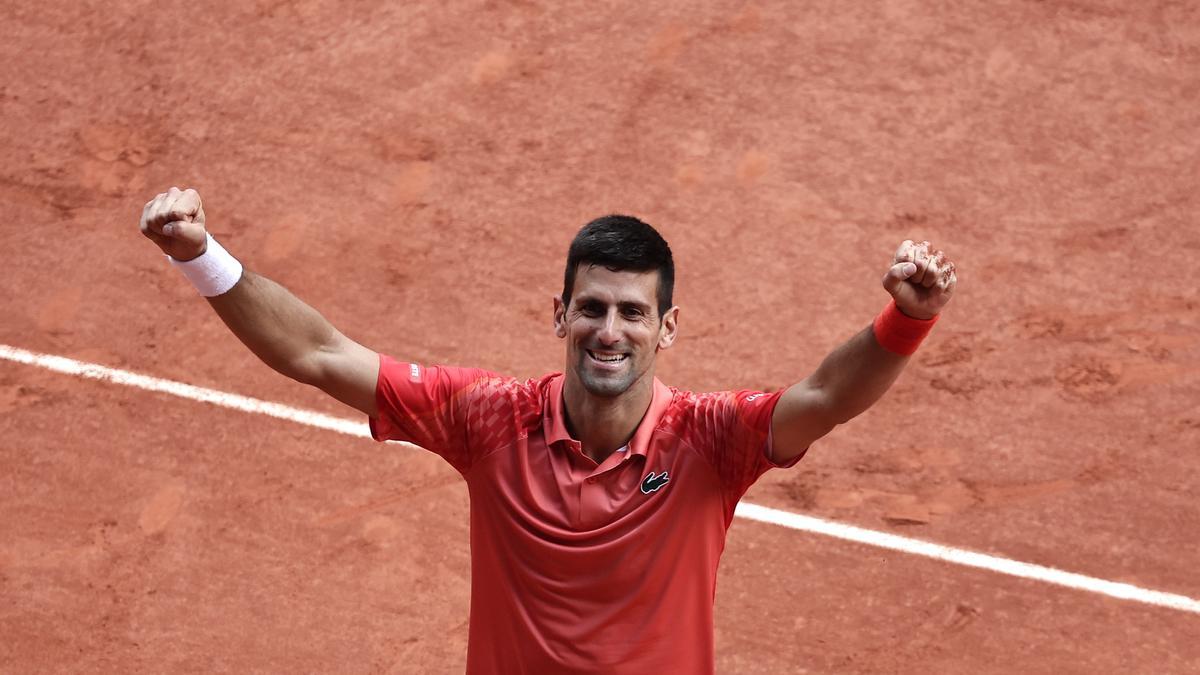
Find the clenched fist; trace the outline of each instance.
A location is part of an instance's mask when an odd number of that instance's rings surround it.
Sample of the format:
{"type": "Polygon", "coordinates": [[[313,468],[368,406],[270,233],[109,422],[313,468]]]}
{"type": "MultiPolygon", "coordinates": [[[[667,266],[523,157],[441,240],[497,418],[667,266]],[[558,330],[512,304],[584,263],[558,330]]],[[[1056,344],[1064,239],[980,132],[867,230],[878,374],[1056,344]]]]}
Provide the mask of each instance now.
{"type": "Polygon", "coordinates": [[[140,222],[140,231],[161,248],[164,253],[179,261],[191,260],[203,254],[206,250],[207,234],[205,227],[205,218],[199,194],[194,189],[181,190],[172,186],[167,192],[159,194],[145,205],[140,222]]]}
{"type": "Polygon", "coordinates": [[[955,266],[941,250],[933,249],[928,241],[916,242],[905,240],[896,251],[890,268],[883,278],[882,285],[893,297],[899,310],[912,318],[927,320],[935,317],[950,300],[954,292],[957,280],[955,266]]]}

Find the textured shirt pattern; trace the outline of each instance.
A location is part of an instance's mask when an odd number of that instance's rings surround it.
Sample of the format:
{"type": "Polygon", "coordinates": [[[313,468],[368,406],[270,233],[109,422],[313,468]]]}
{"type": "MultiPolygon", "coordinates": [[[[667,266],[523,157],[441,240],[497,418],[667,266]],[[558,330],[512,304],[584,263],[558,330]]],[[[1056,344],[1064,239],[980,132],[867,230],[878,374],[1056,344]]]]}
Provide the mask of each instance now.
{"type": "Polygon", "coordinates": [[[718,563],[737,501],[763,472],[774,466],[767,453],[771,415],[781,393],[727,392],[696,394],[667,387],[655,379],[652,404],[626,449],[597,465],[565,431],[561,374],[521,382],[482,370],[421,366],[382,357],[376,395],[380,416],[370,421],[376,440],[407,440],[440,455],[465,477],[470,495],[472,584],[467,673],[707,673],[713,670],[713,604],[718,563]]]}

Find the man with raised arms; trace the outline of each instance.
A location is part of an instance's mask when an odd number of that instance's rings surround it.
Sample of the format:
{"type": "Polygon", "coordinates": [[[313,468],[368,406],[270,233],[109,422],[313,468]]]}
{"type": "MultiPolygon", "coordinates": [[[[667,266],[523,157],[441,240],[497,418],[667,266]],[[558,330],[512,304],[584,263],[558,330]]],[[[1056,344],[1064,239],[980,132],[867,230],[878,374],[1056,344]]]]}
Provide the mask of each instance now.
{"type": "Polygon", "coordinates": [[[815,441],[870,407],[894,382],[955,291],[955,266],[926,242],[902,242],[881,281],[892,300],[874,322],[831,352],[810,376],[779,392],[736,391],[700,394],[672,389],[654,377],[656,355],[676,340],[679,311],[672,303],[674,268],[670,247],[652,227],[631,216],[605,216],[584,226],[569,246],[562,295],[554,301],[553,330],[565,343],[565,371],[524,382],[482,370],[410,363],[381,355],[347,338],[314,310],[279,285],[246,269],[207,234],[201,199],[195,191],[172,188],[146,204],[139,227],[197,287],[231,331],[266,364],[286,376],[319,389],[367,415],[376,440],[404,439],[440,455],[465,478],[470,496],[472,583],[467,669],[468,673],[711,673],[713,669],[713,605],[718,564],[737,501],[766,469],[793,466],[815,441]]]}

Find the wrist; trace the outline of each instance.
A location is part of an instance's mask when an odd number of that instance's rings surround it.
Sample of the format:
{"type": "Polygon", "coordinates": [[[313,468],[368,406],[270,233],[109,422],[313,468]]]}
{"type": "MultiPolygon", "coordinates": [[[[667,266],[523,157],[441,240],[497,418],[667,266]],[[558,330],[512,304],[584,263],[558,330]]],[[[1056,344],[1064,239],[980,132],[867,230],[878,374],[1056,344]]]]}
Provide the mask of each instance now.
{"type": "Polygon", "coordinates": [[[902,356],[910,356],[915,352],[938,320],[938,314],[926,319],[912,317],[902,312],[893,299],[876,318],[873,324],[873,330],[877,343],[886,350],[902,356]]]}
{"type": "Polygon", "coordinates": [[[167,256],[172,266],[179,270],[204,297],[215,297],[227,292],[240,281],[244,270],[240,262],[230,254],[209,234],[206,239],[202,253],[193,258],[183,261],[167,256]]]}
{"type": "Polygon", "coordinates": [[[208,247],[208,240],[211,235],[206,234],[206,238],[201,244],[199,249],[195,254],[185,258],[177,257],[168,253],[168,257],[175,262],[189,262],[204,255],[207,251],[208,247]]]}
{"type": "Polygon", "coordinates": [[[908,311],[906,311],[893,301],[892,302],[898,312],[899,312],[904,316],[911,319],[919,321],[925,321],[934,320],[937,316],[936,314],[928,315],[918,315],[908,311]]]}

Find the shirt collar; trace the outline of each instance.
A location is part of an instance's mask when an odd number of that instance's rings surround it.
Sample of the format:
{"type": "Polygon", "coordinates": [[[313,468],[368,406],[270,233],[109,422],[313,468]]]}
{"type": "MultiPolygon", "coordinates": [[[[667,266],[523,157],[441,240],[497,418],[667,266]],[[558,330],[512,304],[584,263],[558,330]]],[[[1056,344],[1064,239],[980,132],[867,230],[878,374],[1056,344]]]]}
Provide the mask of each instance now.
{"type": "MultiPolygon", "coordinates": [[[[650,439],[662,416],[669,406],[672,398],[671,389],[654,377],[652,402],[627,445],[629,454],[647,455],[650,439]]],[[[549,386],[548,397],[543,406],[543,430],[547,444],[573,439],[565,427],[565,406],[562,394],[566,375],[559,374],[552,379],[549,386]]]]}

